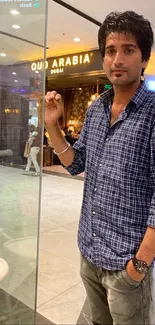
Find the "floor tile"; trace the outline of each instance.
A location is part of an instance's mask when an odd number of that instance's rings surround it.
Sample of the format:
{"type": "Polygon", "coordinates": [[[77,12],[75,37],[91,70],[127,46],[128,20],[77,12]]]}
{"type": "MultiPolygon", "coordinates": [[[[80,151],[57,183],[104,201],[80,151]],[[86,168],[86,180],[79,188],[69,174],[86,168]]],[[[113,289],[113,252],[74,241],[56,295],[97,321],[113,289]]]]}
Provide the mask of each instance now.
{"type": "MultiPolygon", "coordinates": [[[[0,314],[0,324],[7,325],[18,325],[16,324],[25,325],[34,325],[35,318],[35,314],[34,309],[29,308],[28,306],[24,304],[19,300],[8,294],[0,288],[0,299],[1,303],[0,314]]],[[[55,325],[41,315],[37,313],[36,316],[36,320],[35,324],[38,325],[55,325]]]]}
{"type": "Polygon", "coordinates": [[[40,235],[40,249],[55,255],[68,261],[72,263],[77,266],[79,266],[80,255],[77,244],[77,225],[76,221],[74,226],[72,223],[72,226],[68,225],[49,231],[51,232],[44,233],[40,235]]]}
{"type": "Polygon", "coordinates": [[[81,282],[80,272],[79,268],[64,260],[51,254],[45,252],[41,250],[40,249],[39,264],[39,270],[38,293],[38,306],[39,306],[44,303],[60,294],[76,285],[77,284],[81,282]]]}
{"type": "Polygon", "coordinates": [[[43,206],[42,205],[41,214],[41,218],[40,229],[42,232],[42,227],[46,227],[48,224],[49,229],[53,227],[54,223],[59,226],[63,226],[76,221],[79,221],[80,215],[81,206],[82,202],[82,198],[77,198],[79,197],[73,198],[64,198],[60,200],[58,200],[52,201],[43,206]]]}
{"type": "Polygon", "coordinates": [[[77,320],[78,319],[82,309],[86,297],[85,290],[83,286],[83,284],[80,284],[65,292],[59,296],[53,299],[39,308],[38,307],[38,312],[53,322],[57,324],[65,324],[63,325],[70,324],[76,324],[77,320]]]}

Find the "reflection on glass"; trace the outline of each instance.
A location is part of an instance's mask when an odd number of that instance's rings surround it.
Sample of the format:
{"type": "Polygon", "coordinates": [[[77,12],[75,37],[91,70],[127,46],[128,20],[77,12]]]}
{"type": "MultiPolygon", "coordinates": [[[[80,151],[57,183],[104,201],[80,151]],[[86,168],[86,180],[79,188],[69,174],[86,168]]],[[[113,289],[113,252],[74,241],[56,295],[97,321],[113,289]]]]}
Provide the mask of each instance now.
{"type": "Polygon", "coordinates": [[[38,74],[31,70],[32,62],[28,61],[37,57],[44,60],[45,27],[46,25],[46,1],[41,1],[20,2],[12,1],[11,5],[9,1],[3,2],[0,1],[1,25],[0,40],[1,44],[0,57],[0,213],[1,217],[0,230],[0,298],[1,302],[0,315],[0,323],[5,324],[34,324],[35,319],[36,299],[37,263],[37,253],[39,214],[40,170],[42,115],[42,109],[41,100],[44,93],[44,68],[38,74]],[[25,153],[25,148],[27,141],[31,138],[30,152],[26,157],[25,153]],[[29,158],[29,171],[26,175],[25,170],[29,158]],[[16,24],[21,27],[16,31],[12,26],[16,24]],[[35,166],[39,166],[39,170],[35,170],[35,166]]]}
{"type": "Polygon", "coordinates": [[[145,71],[145,83],[147,87],[148,90],[153,91],[155,92],[155,54],[154,49],[151,54],[151,58],[150,59],[147,67],[145,71]]]}

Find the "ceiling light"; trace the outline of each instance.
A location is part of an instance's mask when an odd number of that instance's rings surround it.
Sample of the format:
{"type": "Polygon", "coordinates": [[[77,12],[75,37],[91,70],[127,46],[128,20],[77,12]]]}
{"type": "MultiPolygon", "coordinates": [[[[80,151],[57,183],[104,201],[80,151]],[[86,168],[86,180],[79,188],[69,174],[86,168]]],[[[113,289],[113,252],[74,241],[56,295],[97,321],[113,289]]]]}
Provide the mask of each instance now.
{"type": "Polygon", "coordinates": [[[20,26],[18,25],[13,25],[12,27],[15,29],[20,29],[20,26]]]}
{"type": "Polygon", "coordinates": [[[80,42],[80,38],[76,37],[72,40],[75,42],[80,42]]]}
{"type": "Polygon", "coordinates": [[[19,11],[15,10],[11,10],[11,14],[14,15],[20,14],[19,13],[19,11]]]}
{"type": "Polygon", "coordinates": [[[2,52],[0,55],[3,57],[7,56],[6,55],[6,54],[2,52]]]}
{"type": "Polygon", "coordinates": [[[12,75],[16,75],[16,72],[12,72],[12,75]]]}
{"type": "Polygon", "coordinates": [[[19,82],[17,81],[19,80],[14,80],[15,83],[19,82]]]}
{"type": "Polygon", "coordinates": [[[35,71],[36,74],[39,74],[39,71],[35,71]]]}

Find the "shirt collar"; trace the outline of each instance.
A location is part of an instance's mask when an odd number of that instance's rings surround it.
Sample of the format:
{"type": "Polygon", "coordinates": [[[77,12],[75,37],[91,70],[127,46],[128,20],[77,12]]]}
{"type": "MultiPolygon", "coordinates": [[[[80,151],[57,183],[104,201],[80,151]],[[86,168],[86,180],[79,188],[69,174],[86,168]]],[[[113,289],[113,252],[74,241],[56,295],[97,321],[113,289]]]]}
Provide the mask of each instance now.
{"type": "MultiPolygon", "coordinates": [[[[145,82],[141,82],[141,84],[134,95],[131,99],[130,102],[134,103],[136,107],[140,106],[144,101],[148,92],[147,88],[145,84],[145,82]]],[[[108,103],[106,104],[112,103],[114,95],[114,90],[112,87],[111,89],[105,92],[100,95],[101,101],[104,103],[108,103]]]]}

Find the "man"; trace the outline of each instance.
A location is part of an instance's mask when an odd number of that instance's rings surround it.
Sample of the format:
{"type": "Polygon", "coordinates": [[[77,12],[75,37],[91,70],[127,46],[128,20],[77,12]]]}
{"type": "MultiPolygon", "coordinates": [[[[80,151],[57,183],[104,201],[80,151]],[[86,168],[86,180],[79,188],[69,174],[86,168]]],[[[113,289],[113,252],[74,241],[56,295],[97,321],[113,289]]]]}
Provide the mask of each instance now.
{"type": "Polygon", "coordinates": [[[103,67],[109,79],[113,85],[113,89],[106,92],[93,102],[87,114],[81,135],[73,148],[63,139],[57,122],[63,111],[61,96],[54,91],[47,93],[46,98],[45,122],[54,147],[63,164],[72,175],[79,174],[85,170],[85,176],[83,202],[79,227],[78,243],[81,254],[81,274],[86,290],[90,307],[93,324],[114,324],[121,325],[130,324],[134,325],[155,324],[153,296],[153,260],[155,256],[155,94],[147,90],[144,83],[140,83],[141,77],[148,63],[153,43],[153,34],[150,22],[134,12],[127,11],[123,13],[115,12],[108,15],[100,28],[98,37],[100,50],[103,60],[103,67]]]}

